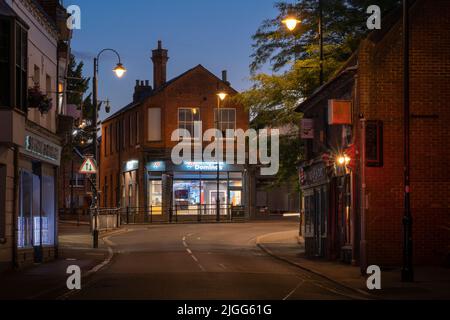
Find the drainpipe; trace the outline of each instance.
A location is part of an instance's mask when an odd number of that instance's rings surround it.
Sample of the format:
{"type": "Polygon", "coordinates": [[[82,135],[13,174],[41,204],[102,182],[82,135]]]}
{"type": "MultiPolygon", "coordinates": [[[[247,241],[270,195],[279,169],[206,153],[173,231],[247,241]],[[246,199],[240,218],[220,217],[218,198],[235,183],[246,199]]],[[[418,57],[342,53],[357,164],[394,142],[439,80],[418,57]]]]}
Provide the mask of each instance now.
{"type": "Polygon", "coordinates": [[[14,187],[13,202],[12,225],[12,239],[13,237],[12,246],[12,264],[13,268],[18,268],[17,257],[17,242],[18,244],[17,238],[18,232],[17,228],[18,206],[19,182],[19,147],[16,145],[14,148],[14,158],[13,162],[14,168],[14,187]]]}
{"type": "Polygon", "coordinates": [[[360,202],[361,206],[360,210],[361,210],[360,228],[361,226],[360,234],[361,232],[360,241],[360,262],[361,274],[366,274],[367,266],[368,265],[367,258],[367,252],[366,229],[366,206],[367,208],[366,199],[366,182],[365,175],[366,153],[366,146],[365,142],[366,138],[366,118],[360,119],[361,127],[361,152],[360,161],[361,191],[361,197],[360,202]]]}

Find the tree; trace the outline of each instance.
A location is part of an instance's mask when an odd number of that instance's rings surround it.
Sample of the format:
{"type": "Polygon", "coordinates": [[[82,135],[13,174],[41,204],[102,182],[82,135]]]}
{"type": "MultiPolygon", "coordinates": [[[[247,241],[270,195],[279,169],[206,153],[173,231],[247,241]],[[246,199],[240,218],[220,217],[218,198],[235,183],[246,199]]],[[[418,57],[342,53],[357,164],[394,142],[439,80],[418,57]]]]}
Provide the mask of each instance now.
{"type": "Polygon", "coordinates": [[[68,80],[67,91],[67,103],[75,105],[81,108],[85,102],[84,97],[85,93],[88,91],[90,78],[83,77],[83,70],[84,64],[81,60],[78,64],[73,54],[71,54],[68,69],[67,76],[68,80]]]}
{"type": "MultiPolygon", "coordinates": [[[[295,112],[296,106],[314,92],[320,85],[319,81],[318,0],[299,0],[292,4],[285,2],[278,2],[274,5],[278,10],[278,15],[274,18],[265,20],[253,36],[254,43],[253,47],[252,62],[250,66],[251,77],[253,87],[239,95],[235,98],[249,110],[253,120],[251,125],[256,128],[273,127],[291,128],[280,140],[280,169],[275,184],[279,184],[284,181],[297,181],[297,168],[303,157],[303,147],[297,134],[301,114],[295,112]],[[294,32],[289,32],[281,22],[287,15],[293,15],[302,21],[294,32]],[[266,63],[270,64],[273,74],[257,73],[266,63]]],[[[366,21],[368,17],[366,13],[367,7],[371,5],[379,5],[382,10],[382,16],[399,5],[399,1],[391,0],[323,0],[324,78],[329,79],[343,65],[357,48],[361,39],[369,32],[366,26],[366,21]]]]}

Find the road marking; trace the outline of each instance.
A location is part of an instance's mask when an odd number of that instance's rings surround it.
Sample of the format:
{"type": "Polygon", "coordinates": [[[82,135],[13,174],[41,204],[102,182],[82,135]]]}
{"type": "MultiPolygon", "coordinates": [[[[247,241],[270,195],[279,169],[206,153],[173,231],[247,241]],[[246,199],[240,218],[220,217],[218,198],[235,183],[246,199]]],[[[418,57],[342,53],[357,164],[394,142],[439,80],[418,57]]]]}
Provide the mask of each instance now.
{"type": "Polygon", "coordinates": [[[198,259],[193,255],[191,255],[194,261],[198,263],[198,259]]]}
{"type": "Polygon", "coordinates": [[[283,298],[283,302],[284,301],[290,298],[300,287],[305,281],[306,280],[301,280],[297,286],[285,297],[283,298]]]}
{"type": "Polygon", "coordinates": [[[192,255],[192,251],[188,248],[185,250],[191,255],[192,255]]]}

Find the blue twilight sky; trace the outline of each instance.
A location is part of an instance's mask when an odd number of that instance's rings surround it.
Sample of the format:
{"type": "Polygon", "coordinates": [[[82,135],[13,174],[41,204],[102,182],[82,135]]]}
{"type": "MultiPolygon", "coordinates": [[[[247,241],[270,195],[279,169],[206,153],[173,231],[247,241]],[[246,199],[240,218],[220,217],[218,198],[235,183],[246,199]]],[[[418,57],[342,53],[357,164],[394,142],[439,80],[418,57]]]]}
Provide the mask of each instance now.
{"type": "Polygon", "coordinates": [[[200,63],[220,77],[222,70],[228,70],[228,77],[233,87],[240,91],[249,87],[249,68],[252,42],[251,37],[264,19],[275,17],[274,0],[130,0],[126,1],[108,0],[65,0],[64,5],[78,5],[81,9],[81,30],[75,30],[72,42],[72,51],[77,58],[85,61],[85,74],[91,77],[93,66],[92,58],[103,48],[114,48],[119,52],[128,71],[123,79],[116,79],[111,71],[117,61],[113,53],[105,53],[100,60],[99,85],[99,99],[110,98],[113,113],[131,101],[135,80],[149,80],[153,83],[152,73],[151,50],[156,48],[158,39],[163,41],[163,47],[169,50],[168,80],[200,63]]]}

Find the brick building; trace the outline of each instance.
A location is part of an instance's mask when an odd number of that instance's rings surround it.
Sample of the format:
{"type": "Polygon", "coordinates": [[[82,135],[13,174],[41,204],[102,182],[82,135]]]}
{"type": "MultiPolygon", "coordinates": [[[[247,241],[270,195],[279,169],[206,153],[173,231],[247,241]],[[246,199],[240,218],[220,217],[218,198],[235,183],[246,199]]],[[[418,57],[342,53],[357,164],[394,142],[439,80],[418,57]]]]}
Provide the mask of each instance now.
{"type": "MultiPolygon", "coordinates": [[[[403,228],[402,221],[404,209],[403,183],[403,63],[402,24],[400,12],[395,12],[384,20],[381,30],[371,33],[361,44],[359,49],[338,74],[299,106],[298,110],[314,122],[314,138],[307,141],[307,159],[301,169],[305,223],[302,228],[305,235],[307,255],[358,263],[363,267],[372,264],[388,266],[401,264],[403,244],[403,228]],[[343,165],[336,163],[344,154],[343,165]],[[342,115],[348,115],[348,119],[342,119],[342,115]]],[[[450,144],[449,133],[450,110],[448,104],[450,97],[450,34],[447,30],[450,23],[450,2],[442,0],[434,1],[417,0],[410,7],[411,22],[410,74],[411,92],[411,200],[413,220],[414,264],[439,264],[447,262],[450,249],[450,175],[448,163],[450,156],[450,144]]]]}
{"type": "MultiPolygon", "coordinates": [[[[210,206],[215,203],[217,191],[217,163],[192,162],[176,165],[171,162],[171,150],[179,141],[171,141],[172,131],[181,128],[193,133],[195,123],[202,122],[203,131],[215,127],[218,105],[220,109],[219,119],[222,130],[238,128],[248,130],[249,114],[240,106],[235,104],[229,99],[222,101],[216,96],[220,92],[227,93],[230,98],[237,93],[228,83],[225,71],[221,80],[201,65],[195,67],[166,82],[166,71],[168,59],[168,52],[159,40],[158,47],[152,53],[154,87],[147,81],[136,81],[132,102],[107,119],[102,124],[102,137],[100,155],[100,176],[101,206],[128,208],[135,213],[139,213],[142,219],[155,218],[167,219],[170,215],[208,215],[214,212],[210,206]]],[[[246,171],[244,166],[230,165],[219,163],[219,196],[225,212],[225,205],[243,206],[249,199],[245,197],[246,179],[246,171]]],[[[194,138],[193,143],[204,147],[208,144],[194,138]]]]}

